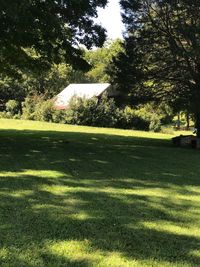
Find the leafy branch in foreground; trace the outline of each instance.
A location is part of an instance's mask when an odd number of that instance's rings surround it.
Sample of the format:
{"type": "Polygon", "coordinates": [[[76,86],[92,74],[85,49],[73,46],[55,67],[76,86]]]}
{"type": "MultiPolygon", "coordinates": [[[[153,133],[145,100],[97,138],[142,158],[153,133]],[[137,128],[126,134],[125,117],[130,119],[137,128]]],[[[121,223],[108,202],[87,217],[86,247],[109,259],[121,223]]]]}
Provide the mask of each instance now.
{"type": "Polygon", "coordinates": [[[48,68],[51,63],[58,63],[64,60],[65,62],[70,64],[77,68],[88,69],[88,65],[82,57],[82,52],[79,48],[79,44],[84,44],[88,48],[95,46],[101,46],[105,39],[105,30],[94,22],[93,18],[97,16],[97,7],[105,7],[107,0],[90,1],[80,0],[55,0],[34,1],[18,0],[14,1],[6,0],[1,0],[0,5],[0,72],[12,75],[16,74],[18,70],[25,70],[29,69],[37,71],[40,69],[48,68]]]}

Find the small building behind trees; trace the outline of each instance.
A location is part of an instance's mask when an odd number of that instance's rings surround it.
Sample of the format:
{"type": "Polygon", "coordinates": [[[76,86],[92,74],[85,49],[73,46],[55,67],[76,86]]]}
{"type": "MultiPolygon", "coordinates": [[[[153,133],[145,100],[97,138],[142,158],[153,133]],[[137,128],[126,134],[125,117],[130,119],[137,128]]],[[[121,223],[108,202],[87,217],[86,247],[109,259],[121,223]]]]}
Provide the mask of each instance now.
{"type": "Polygon", "coordinates": [[[71,84],[68,86],[62,91],[54,98],[54,107],[57,109],[66,109],[69,104],[72,97],[79,97],[89,99],[93,97],[95,97],[100,98],[104,92],[105,93],[106,93],[108,97],[116,97],[120,93],[114,89],[109,83],[91,83],[89,84],[71,84]]]}

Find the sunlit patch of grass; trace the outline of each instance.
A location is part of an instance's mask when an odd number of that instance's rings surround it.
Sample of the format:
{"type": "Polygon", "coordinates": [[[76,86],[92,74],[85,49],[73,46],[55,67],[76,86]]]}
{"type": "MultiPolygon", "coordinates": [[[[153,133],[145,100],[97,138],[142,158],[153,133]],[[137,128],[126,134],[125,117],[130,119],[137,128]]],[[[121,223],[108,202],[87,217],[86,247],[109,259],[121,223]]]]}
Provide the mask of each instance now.
{"type": "MultiPolygon", "coordinates": [[[[141,131],[123,130],[108,128],[89,127],[85,126],[78,126],[66,125],[50,123],[39,122],[20,120],[13,120],[1,119],[0,128],[1,129],[5,129],[7,128],[15,130],[35,130],[35,126],[37,123],[37,130],[42,131],[48,131],[69,132],[71,131],[81,133],[81,132],[86,133],[101,134],[117,135],[119,134],[123,136],[136,136],[159,139],[160,138],[164,139],[164,138],[168,139],[170,136],[175,135],[178,133],[175,131],[169,134],[157,133],[156,133],[141,131]]],[[[94,141],[98,141],[98,138],[92,137],[91,140],[94,141]]],[[[182,132],[179,133],[182,134],[182,132]]]]}
{"type": "Polygon", "coordinates": [[[20,172],[6,172],[4,171],[0,173],[0,177],[14,177],[18,176],[25,177],[30,176],[46,178],[56,178],[63,177],[63,173],[57,171],[37,170],[27,169],[29,170],[24,170],[20,172]]]}
{"type": "Polygon", "coordinates": [[[163,221],[158,222],[160,221],[153,222],[149,221],[151,222],[143,222],[143,224],[146,228],[153,229],[158,231],[171,233],[179,235],[184,235],[196,237],[200,238],[200,233],[199,228],[194,226],[195,225],[190,225],[184,224],[179,226],[176,224],[166,221],[163,224],[163,221]]]}

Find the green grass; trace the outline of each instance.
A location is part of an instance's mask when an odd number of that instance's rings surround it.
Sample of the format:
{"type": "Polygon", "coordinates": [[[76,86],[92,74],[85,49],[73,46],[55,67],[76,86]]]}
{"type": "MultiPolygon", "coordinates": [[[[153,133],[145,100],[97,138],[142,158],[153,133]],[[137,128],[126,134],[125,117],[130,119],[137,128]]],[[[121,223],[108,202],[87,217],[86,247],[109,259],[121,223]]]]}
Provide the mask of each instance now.
{"type": "Polygon", "coordinates": [[[45,123],[0,119],[0,266],[13,267],[63,266],[68,267],[103,267],[158,266],[162,267],[171,266],[200,266],[200,150],[172,148],[169,135],[157,134],[133,131],[59,125],[45,123]]]}

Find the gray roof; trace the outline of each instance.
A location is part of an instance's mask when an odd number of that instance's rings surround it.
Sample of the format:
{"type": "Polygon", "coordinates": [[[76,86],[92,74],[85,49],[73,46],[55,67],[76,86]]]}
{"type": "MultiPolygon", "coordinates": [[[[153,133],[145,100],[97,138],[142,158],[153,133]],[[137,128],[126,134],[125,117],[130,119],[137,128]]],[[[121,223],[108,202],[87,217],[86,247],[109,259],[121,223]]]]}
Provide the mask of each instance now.
{"type": "Polygon", "coordinates": [[[54,106],[58,108],[66,108],[69,103],[72,97],[74,96],[87,98],[87,99],[91,98],[95,96],[99,96],[106,90],[110,87],[110,84],[108,83],[92,83],[88,84],[71,84],[67,87],[60,93],[56,96],[54,106]]]}

